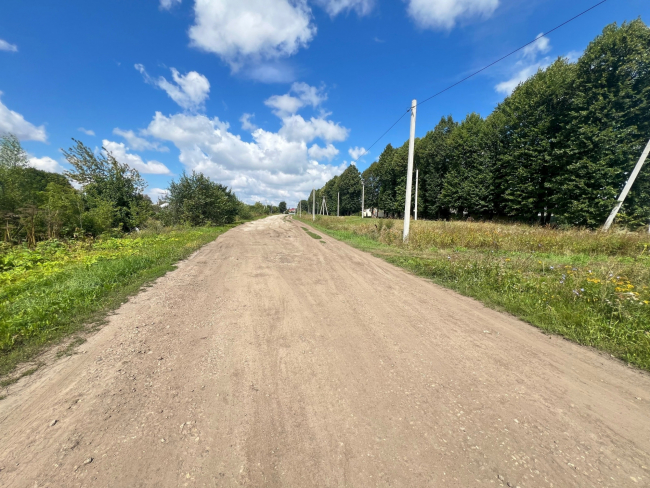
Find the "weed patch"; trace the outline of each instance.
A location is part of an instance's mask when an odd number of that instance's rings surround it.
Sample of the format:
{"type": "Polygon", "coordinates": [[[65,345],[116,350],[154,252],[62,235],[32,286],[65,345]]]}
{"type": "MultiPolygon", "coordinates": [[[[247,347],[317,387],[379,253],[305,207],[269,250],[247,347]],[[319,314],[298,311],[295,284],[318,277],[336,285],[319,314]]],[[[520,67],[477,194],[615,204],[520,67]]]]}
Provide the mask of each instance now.
{"type": "Polygon", "coordinates": [[[142,233],[122,238],[109,238],[92,241],[67,243],[56,241],[40,242],[34,251],[25,247],[5,248],[0,254],[0,375],[8,373],[19,363],[34,357],[44,346],[83,328],[87,322],[101,320],[107,311],[116,308],[145,284],[173,269],[175,264],[232,227],[231,226],[167,230],[160,233],[142,233]]]}
{"type": "Polygon", "coordinates": [[[306,228],[304,227],[302,227],[309,236],[315,239],[322,239],[322,236],[319,235],[312,232],[306,228]]]}

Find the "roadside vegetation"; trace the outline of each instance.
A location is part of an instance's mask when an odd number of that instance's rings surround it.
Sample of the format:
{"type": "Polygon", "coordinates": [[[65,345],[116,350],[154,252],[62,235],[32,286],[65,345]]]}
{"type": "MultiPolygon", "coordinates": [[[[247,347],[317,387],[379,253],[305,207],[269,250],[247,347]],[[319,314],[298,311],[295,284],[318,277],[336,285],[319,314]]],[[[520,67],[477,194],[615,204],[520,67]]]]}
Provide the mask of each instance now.
{"type": "Polygon", "coordinates": [[[650,218],[650,164],[645,163],[617,217],[615,230],[606,233],[593,231],[604,224],[650,136],[650,29],[639,19],[629,22],[609,25],[591,42],[576,63],[562,57],[523,82],[486,117],[473,113],[461,121],[445,116],[434,129],[415,141],[414,164],[420,175],[416,202],[414,183],[411,198],[421,220],[413,223],[407,245],[402,242],[402,220],[405,211],[408,141],[398,148],[389,144],[362,174],[353,164],[318,190],[314,198],[300,203],[306,213],[325,198],[331,216],[338,210],[342,216],[359,215],[362,207],[362,187],[365,191],[364,208],[385,219],[318,217],[315,228],[497,309],[505,310],[545,330],[607,352],[641,368],[650,369],[650,267],[648,225],[650,218]]]}
{"type": "Polygon", "coordinates": [[[274,209],[260,203],[248,205],[238,200],[233,192],[200,173],[184,174],[169,184],[167,197],[154,204],[144,192],[146,184],[136,170],[116,160],[108,150],[97,153],[78,141],[64,154],[72,170],[63,175],[29,168],[27,155],[15,136],[0,136],[0,213],[3,237],[0,243],[0,375],[11,372],[18,363],[34,357],[44,346],[82,328],[88,321],[96,321],[143,285],[172,269],[175,264],[241,221],[266,215],[274,209]]]}
{"type": "Polygon", "coordinates": [[[318,217],[315,223],[305,217],[304,222],[327,234],[444,286],[481,301],[490,307],[508,312],[546,331],[560,335],[579,343],[597,348],[636,366],[650,370],[650,237],[647,233],[629,232],[621,229],[608,233],[578,229],[561,230],[525,224],[429,221],[411,222],[409,243],[402,243],[402,222],[398,220],[324,217],[318,217]]]}
{"type": "Polygon", "coordinates": [[[0,259],[0,375],[11,371],[19,361],[31,358],[44,345],[79,330],[89,321],[101,318],[101,314],[118,306],[131,294],[138,291],[142,285],[174,269],[174,264],[214,239],[234,225],[194,228],[164,229],[158,232],[146,231],[117,238],[112,237],[71,241],[52,240],[40,242],[32,249],[26,246],[17,246],[5,250],[0,259]]]}
{"type": "Polygon", "coordinates": [[[308,228],[302,227],[303,230],[311,237],[318,240],[322,239],[322,236],[321,236],[310,231],[308,228]]]}

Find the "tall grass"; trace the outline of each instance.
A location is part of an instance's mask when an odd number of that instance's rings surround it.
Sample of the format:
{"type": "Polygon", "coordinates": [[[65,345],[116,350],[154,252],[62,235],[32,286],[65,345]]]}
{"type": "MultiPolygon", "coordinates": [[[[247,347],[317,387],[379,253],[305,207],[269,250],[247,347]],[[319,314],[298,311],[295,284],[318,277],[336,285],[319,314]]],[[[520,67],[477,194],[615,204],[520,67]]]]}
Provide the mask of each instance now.
{"type": "Polygon", "coordinates": [[[130,294],[135,292],[145,283],[173,269],[173,265],[230,228],[230,226],[171,230],[160,232],[145,232],[132,236],[68,243],[53,241],[41,243],[34,249],[23,247],[3,248],[0,254],[0,374],[8,373],[19,362],[33,357],[44,345],[81,328],[87,321],[120,304],[130,294]]]}
{"type": "Polygon", "coordinates": [[[347,217],[343,218],[318,216],[318,225],[331,230],[347,230],[359,235],[366,235],[380,242],[413,250],[426,250],[432,248],[448,249],[457,247],[480,250],[557,253],[615,256],[635,256],[650,252],[650,234],[621,230],[607,233],[584,229],[573,229],[560,230],[548,227],[533,226],[521,224],[506,224],[459,221],[411,221],[408,244],[402,242],[403,221],[386,219],[362,219],[358,217],[347,217]]]}
{"type": "Polygon", "coordinates": [[[321,218],[314,225],[320,230],[440,284],[482,301],[488,305],[505,310],[547,331],[559,334],[576,342],[598,348],[640,367],[650,370],[650,257],[648,253],[649,238],[647,234],[626,232],[604,233],[580,230],[558,230],[521,225],[463,222],[414,222],[408,243],[402,243],[401,224],[396,221],[353,218],[321,218]]]}

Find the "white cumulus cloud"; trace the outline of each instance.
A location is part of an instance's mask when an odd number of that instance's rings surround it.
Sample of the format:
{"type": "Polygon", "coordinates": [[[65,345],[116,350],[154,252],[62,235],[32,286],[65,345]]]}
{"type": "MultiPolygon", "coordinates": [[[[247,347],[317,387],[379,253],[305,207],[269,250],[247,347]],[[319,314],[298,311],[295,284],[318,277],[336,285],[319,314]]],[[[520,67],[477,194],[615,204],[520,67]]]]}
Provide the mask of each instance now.
{"type": "Polygon", "coordinates": [[[17,46],[6,41],[2,39],[0,39],[0,51],[16,52],[18,51],[18,47],[17,46]]]}
{"type": "Polygon", "coordinates": [[[328,14],[332,17],[334,17],[340,13],[346,11],[350,11],[354,10],[360,17],[369,14],[375,6],[375,0],[316,0],[316,3],[323,7],[328,14]]]}
{"type": "Polygon", "coordinates": [[[119,143],[107,140],[103,140],[102,143],[104,149],[112,154],[120,163],[127,164],[132,168],[143,174],[152,174],[167,175],[171,173],[169,169],[164,164],[157,161],[149,161],[145,163],[139,155],[128,153],[124,143],[119,143]]]}
{"type": "Polygon", "coordinates": [[[305,0],[194,0],[195,24],[188,30],[192,45],[200,49],[217,54],[236,71],[246,64],[286,57],[294,54],[301,48],[307,46],[316,33],[316,28],[311,21],[311,11],[305,0]]]}
{"type": "Polygon", "coordinates": [[[155,188],[150,188],[147,192],[153,203],[157,203],[160,199],[164,199],[168,196],[169,192],[167,189],[155,188]]]}
{"type": "Polygon", "coordinates": [[[278,133],[290,141],[303,141],[307,143],[319,138],[326,142],[341,141],[346,140],[349,134],[349,130],[339,124],[321,117],[313,117],[307,121],[300,115],[291,115],[282,119],[283,124],[278,133]]]}
{"type": "Polygon", "coordinates": [[[366,154],[366,149],[363,147],[350,147],[348,151],[349,154],[354,161],[358,160],[360,157],[366,154]]]}
{"type": "Polygon", "coordinates": [[[229,131],[229,125],[219,119],[195,114],[178,114],[167,116],[157,112],[145,132],[158,139],[172,142],[180,151],[179,159],[188,171],[194,170],[199,171],[233,188],[239,197],[251,202],[264,199],[294,201],[303,197],[311,188],[323,186],[325,182],[345,169],[345,165],[334,166],[317,162],[314,154],[309,154],[306,139],[290,139],[280,132],[275,133],[257,129],[252,133],[253,141],[248,143],[229,131]]]}
{"type": "Polygon", "coordinates": [[[253,131],[257,129],[259,128],[255,125],[255,124],[251,122],[251,119],[255,117],[255,114],[244,113],[240,119],[240,121],[242,125],[242,129],[249,131],[253,131]]]}
{"type": "Polygon", "coordinates": [[[548,62],[544,63],[538,62],[522,68],[518,71],[509,79],[499,83],[495,86],[495,90],[506,95],[510,95],[518,85],[525,81],[536,73],[541,68],[548,66],[548,62]]]}
{"type": "Polygon", "coordinates": [[[272,96],[263,103],[268,106],[274,109],[274,113],[280,117],[294,114],[303,107],[310,105],[315,108],[324,102],[327,98],[323,87],[319,88],[311,86],[303,82],[297,82],[292,84],[289,93],[282,95],[276,95],[272,96]]]}
{"type": "Polygon", "coordinates": [[[52,158],[46,156],[41,158],[33,157],[28,158],[28,166],[41,170],[54,173],[63,173],[64,169],[57,161],[52,158]]]}
{"type": "Polygon", "coordinates": [[[486,18],[491,16],[500,4],[499,0],[406,0],[408,4],[407,7],[408,14],[417,25],[422,28],[439,29],[448,30],[453,28],[458,21],[475,18],[486,18]]]}
{"type": "Polygon", "coordinates": [[[203,108],[210,91],[210,84],[207,78],[198,72],[191,71],[182,76],[175,68],[171,68],[173,82],[168,81],[165,77],[162,76],[156,79],[152,78],[147,72],[142,64],[136,64],[135,67],[143,76],[146,82],[163,89],[178,105],[187,110],[199,110],[203,108]]]}
{"type": "Polygon", "coordinates": [[[286,94],[284,95],[276,95],[272,96],[263,103],[268,106],[274,109],[276,114],[294,114],[303,106],[303,102],[299,98],[286,94]]]}
{"type": "Polygon", "coordinates": [[[96,135],[94,131],[92,130],[86,129],[82,127],[79,127],[78,130],[79,131],[89,136],[94,136],[96,135]]]}
{"type": "Polygon", "coordinates": [[[532,58],[536,58],[538,54],[545,54],[549,52],[551,48],[550,41],[549,37],[542,37],[544,34],[540,33],[532,44],[530,44],[523,49],[523,53],[524,57],[532,58]]]}
{"type": "Polygon", "coordinates": [[[497,84],[495,88],[496,91],[505,95],[510,95],[518,85],[525,81],[536,73],[539,69],[543,69],[547,67],[551,64],[551,59],[547,57],[539,59],[540,55],[547,54],[551,49],[550,39],[539,34],[534,42],[525,47],[520,54],[520,59],[512,66],[512,73],[510,78],[497,84]]]}
{"type": "Polygon", "coordinates": [[[318,160],[326,160],[330,161],[339,154],[339,150],[332,144],[328,144],[324,147],[322,147],[317,144],[314,144],[309,148],[308,153],[309,157],[318,160]]]}
{"type": "Polygon", "coordinates": [[[131,130],[123,130],[119,128],[114,128],[113,134],[123,137],[126,141],[128,145],[128,148],[137,151],[144,151],[149,150],[163,152],[168,152],[169,148],[160,144],[158,141],[150,141],[144,138],[138,136],[131,130]]]}
{"type": "MultiPolygon", "coordinates": [[[[0,99],[0,135],[11,133],[16,136],[19,140],[30,140],[43,142],[47,142],[47,135],[44,126],[36,126],[25,120],[21,114],[11,110],[3,104],[0,99]]],[[[0,90],[0,98],[3,93],[0,90]]]]}

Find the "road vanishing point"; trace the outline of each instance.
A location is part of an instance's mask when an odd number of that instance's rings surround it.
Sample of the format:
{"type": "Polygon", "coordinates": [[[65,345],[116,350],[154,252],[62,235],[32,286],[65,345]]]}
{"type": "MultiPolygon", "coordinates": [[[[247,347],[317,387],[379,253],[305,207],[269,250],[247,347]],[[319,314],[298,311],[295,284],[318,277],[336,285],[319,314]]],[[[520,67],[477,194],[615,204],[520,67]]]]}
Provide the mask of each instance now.
{"type": "Polygon", "coordinates": [[[73,355],[51,362],[17,384],[0,404],[0,487],[497,487],[650,487],[650,376],[600,353],[541,332],[530,325],[418,277],[328,237],[313,239],[288,217],[276,216],[238,226],[209,244],[119,308],[73,355]]]}

